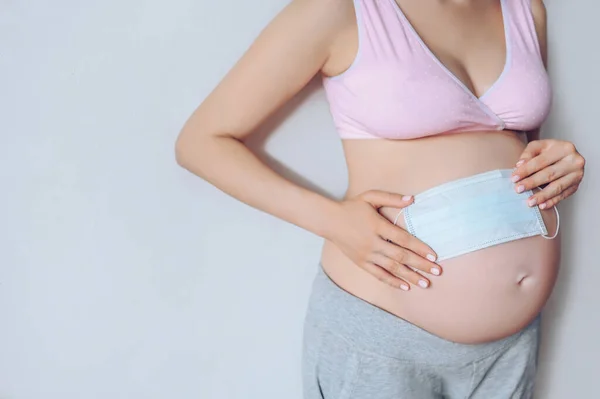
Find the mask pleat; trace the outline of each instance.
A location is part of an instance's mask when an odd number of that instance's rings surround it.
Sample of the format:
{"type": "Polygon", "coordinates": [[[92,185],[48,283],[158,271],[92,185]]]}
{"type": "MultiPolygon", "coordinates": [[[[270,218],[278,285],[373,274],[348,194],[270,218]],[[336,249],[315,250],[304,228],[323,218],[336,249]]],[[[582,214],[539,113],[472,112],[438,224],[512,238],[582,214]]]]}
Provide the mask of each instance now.
{"type": "Polygon", "coordinates": [[[441,258],[452,254],[463,253],[510,240],[540,234],[540,225],[534,208],[529,207],[526,202],[531,192],[517,194],[508,176],[489,174],[486,179],[474,179],[472,184],[459,184],[455,187],[446,183],[442,190],[433,190],[422,196],[416,195],[414,203],[408,207],[405,217],[407,224],[413,227],[415,236],[431,246],[441,258]]]}

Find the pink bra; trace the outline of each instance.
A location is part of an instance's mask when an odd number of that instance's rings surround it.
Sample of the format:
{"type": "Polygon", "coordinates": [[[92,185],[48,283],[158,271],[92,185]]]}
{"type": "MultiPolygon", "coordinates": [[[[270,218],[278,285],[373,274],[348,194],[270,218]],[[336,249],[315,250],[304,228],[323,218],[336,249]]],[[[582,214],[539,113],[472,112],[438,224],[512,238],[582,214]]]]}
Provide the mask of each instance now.
{"type": "Polygon", "coordinates": [[[336,128],[343,139],[410,139],[445,133],[490,130],[502,130],[529,131],[540,126],[549,113],[551,102],[551,86],[542,60],[529,0],[501,0],[506,44],[506,59],[503,71],[496,81],[482,96],[478,97],[448,69],[436,57],[419,36],[394,0],[354,0],[359,36],[359,51],[350,68],[339,75],[322,79],[336,128]]]}

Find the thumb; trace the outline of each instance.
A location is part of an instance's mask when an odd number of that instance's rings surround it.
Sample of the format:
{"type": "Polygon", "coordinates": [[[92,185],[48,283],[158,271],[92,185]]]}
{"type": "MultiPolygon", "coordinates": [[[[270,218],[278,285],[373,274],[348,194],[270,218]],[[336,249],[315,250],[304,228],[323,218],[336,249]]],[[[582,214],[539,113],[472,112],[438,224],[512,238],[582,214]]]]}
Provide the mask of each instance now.
{"type": "Polygon", "coordinates": [[[540,140],[534,140],[529,143],[520,155],[519,160],[516,164],[517,167],[532,159],[541,153],[544,145],[540,140]]]}
{"type": "Polygon", "coordinates": [[[404,208],[412,203],[414,199],[414,197],[410,195],[405,195],[379,190],[369,190],[358,196],[363,200],[371,205],[377,209],[385,206],[390,207],[400,208],[404,208]]]}

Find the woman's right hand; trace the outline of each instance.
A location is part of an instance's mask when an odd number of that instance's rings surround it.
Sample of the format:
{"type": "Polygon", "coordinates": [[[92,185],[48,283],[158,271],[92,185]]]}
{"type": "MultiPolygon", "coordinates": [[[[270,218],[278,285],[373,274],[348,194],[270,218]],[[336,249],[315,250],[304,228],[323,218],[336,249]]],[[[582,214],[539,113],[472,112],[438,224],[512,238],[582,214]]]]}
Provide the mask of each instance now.
{"type": "Polygon", "coordinates": [[[421,272],[437,275],[441,275],[441,267],[435,263],[436,254],[430,247],[400,227],[393,224],[378,212],[379,208],[385,207],[404,208],[413,203],[413,197],[377,190],[369,190],[355,197],[339,202],[341,217],[329,239],[351,260],[357,265],[383,282],[406,291],[410,289],[410,284],[417,285],[423,288],[429,287],[430,281],[421,272]]]}

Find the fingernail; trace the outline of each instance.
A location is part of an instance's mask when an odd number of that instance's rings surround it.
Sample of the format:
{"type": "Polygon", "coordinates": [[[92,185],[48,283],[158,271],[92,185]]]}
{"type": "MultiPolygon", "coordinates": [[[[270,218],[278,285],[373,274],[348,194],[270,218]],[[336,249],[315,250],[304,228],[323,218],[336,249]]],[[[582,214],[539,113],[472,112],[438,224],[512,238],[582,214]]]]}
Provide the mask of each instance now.
{"type": "Polygon", "coordinates": [[[517,192],[520,193],[522,193],[525,189],[524,185],[519,185],[517,188],[517,192]]]}
{"type": "Polygon", "coordinates": [[[434,262],[436,259],[436,257],[432,254],[427,254],[426,257],[429,261],[434,262]]]}
{"type": "Polygon", "coordinates": [[[429,284],[426,280],[420,279],[418,282],[419,285],[423,288],[427,288],[429,284]]]}
{"type": "Polygon", "coordinates": [[[525,160],[519,160],[516,164],[517,168],[518,167],[525,163],[525,160]]]}
{"type": "Polygon", "coordinates": [[[435,267],[431,269],[431,273],[434,275],[439,276],[441,271],[440,270],[439,268],[435,267]]]}
{"type": "Polygon", "coordinates": [[[545,209],[547,205],[546,203],[542,203],[539,207],[541,209],[545,209]]]}
{"type": "Polygon", "coordinates": [[[405,201],[409,201],[413,198],[412,197],[411,195],[406,195],[402,197],[402,200],[405,201]]]}
{"type": "Polygon", "coordinates": [[[512,176],[511,180],[514,184],[516,182],[521,178],[517,175],[513,175],[515,176],[512,176]]]}
{"type": "Polygon", "coordinates": [[[409,286],[405,284],[401,284],[400,287],[402,290],[407,291],[409,290],[409,286]]]}
{"type": "Polygon", "coordinates": [[[532,198],[528,200],[528,204],[529,206],[533,206],[537,203],[537,199],[536,198],[532,198]]]}

